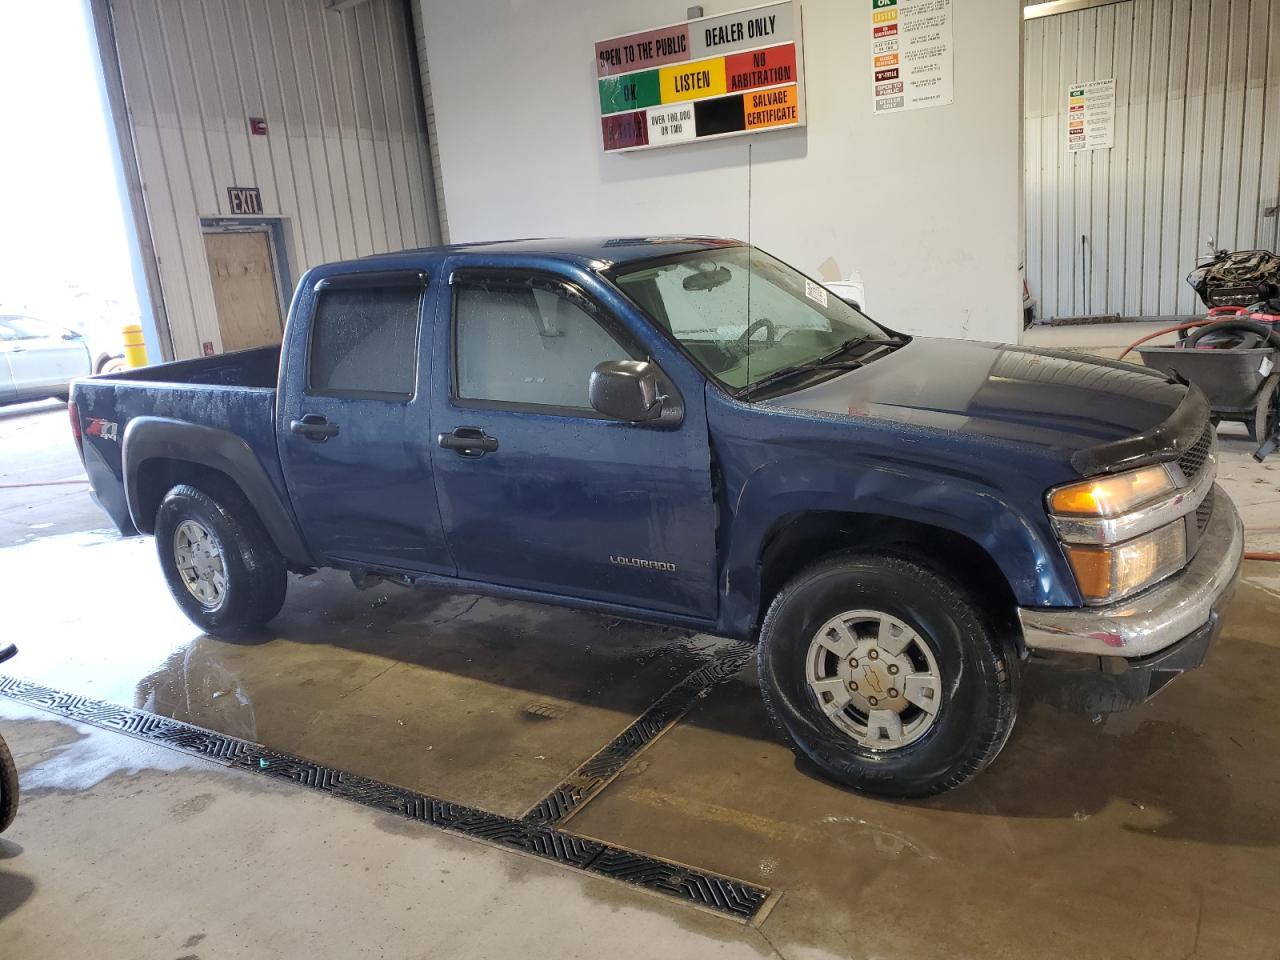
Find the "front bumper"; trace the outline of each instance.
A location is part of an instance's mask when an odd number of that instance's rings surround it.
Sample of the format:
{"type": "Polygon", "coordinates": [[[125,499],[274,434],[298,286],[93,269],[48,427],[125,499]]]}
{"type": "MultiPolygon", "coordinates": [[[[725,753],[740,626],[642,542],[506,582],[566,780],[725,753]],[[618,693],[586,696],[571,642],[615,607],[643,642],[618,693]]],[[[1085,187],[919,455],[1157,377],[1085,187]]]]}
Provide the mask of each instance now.
{"type": "Polygon", "coordinates": [[[1134,660],[1150,657],[1179,643],[1207,625],[1230,597],[1238,578],[1243,554],[1243,531],[1241,521],[1229,497],[1220,489],[1214,489],[1214,511],[1192,561],[1182,572],[1130,599],[1104,606],[1077,608],[1020,608],[1018,613],[1026,646],[1032,654],[1047,651],[1134,660]]]}

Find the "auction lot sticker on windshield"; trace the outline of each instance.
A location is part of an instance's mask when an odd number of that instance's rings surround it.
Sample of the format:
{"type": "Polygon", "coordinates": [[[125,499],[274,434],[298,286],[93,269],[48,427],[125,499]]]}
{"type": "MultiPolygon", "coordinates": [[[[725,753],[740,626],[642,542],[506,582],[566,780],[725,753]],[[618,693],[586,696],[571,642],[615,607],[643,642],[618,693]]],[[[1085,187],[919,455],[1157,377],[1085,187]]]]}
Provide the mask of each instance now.
{"type": "Polygon", "coordinates": [[[805,294],[807,298],[818,303],[823,307],[828,307],[828,294],[825,288],[819,284],[807,279],[805,281],[805,294]]]}
{"type": "Polygon", "coordinates": [[[799,126],[805,123],[799,6],[791,0],[729,13],[706,17],[600,41],[594,46],[603,143],[606,152],[627,151],[799,126]]]}
{"type": "Polygon", "coordinates": [[[871,56],[871,78],[875,113],[882,114],[953,103],[952,20],[952,0],[862,0],[870,4],[871,56]]]}

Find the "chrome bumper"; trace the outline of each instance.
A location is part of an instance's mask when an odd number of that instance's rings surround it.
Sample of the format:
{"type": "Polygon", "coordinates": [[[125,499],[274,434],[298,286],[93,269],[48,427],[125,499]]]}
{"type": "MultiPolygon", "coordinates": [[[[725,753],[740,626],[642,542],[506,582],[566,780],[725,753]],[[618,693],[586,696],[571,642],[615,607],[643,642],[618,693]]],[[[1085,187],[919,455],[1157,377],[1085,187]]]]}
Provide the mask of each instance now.
{"type": "Polygon", "coordinates": [[[1181,573],[1131,599],[1105,606],[1074,608],[1020,608],[1018,613],[1026,645],[1030,651],[1047,650],[1112,657],[1137,658],[1148,656],[1173,645],[1206,624],[1216,610],[1226,603],[1238,579],[1243,551],[1243,528],[1237,512],[1226,492],[1216,489],[1212,516],[1191,563],[1181,573]]]}

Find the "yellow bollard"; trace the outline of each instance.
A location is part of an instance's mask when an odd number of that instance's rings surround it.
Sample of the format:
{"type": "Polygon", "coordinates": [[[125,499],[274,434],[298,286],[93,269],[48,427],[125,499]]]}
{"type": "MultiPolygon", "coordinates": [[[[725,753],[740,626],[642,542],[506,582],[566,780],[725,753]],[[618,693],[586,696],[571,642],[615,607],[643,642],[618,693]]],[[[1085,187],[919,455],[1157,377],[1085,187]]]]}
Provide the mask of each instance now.
{"type": "Polygon", "coordinates": [[[138,324],[128,324],[121,329],[125,360],[128,367],[137,368],[146,366],[148,361],[142,327],[138,324]]]}

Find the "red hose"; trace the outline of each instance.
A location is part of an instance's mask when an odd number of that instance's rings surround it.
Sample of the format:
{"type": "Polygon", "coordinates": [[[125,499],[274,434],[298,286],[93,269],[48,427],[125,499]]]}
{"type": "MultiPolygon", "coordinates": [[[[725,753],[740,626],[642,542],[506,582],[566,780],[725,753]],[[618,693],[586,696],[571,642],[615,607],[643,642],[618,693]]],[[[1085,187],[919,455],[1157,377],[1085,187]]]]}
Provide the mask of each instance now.
{"type": "Polygon", "coordinates": [[[1280,561],[1280,552],[1245,552],[1243,558],[1247,560],[1270,561],[1280,561]]]}
{"type": "Polygon", "coordinates": [[[1122,359],[1137,346],[1147,341],[1166,334],[1193,328],[1216,322],[1223,318],[1218,317],[1213,318],[1206,318],[1165,328],[1145,336],[1131,343],[1120,355],[1118,359],[1122,359]]]}

